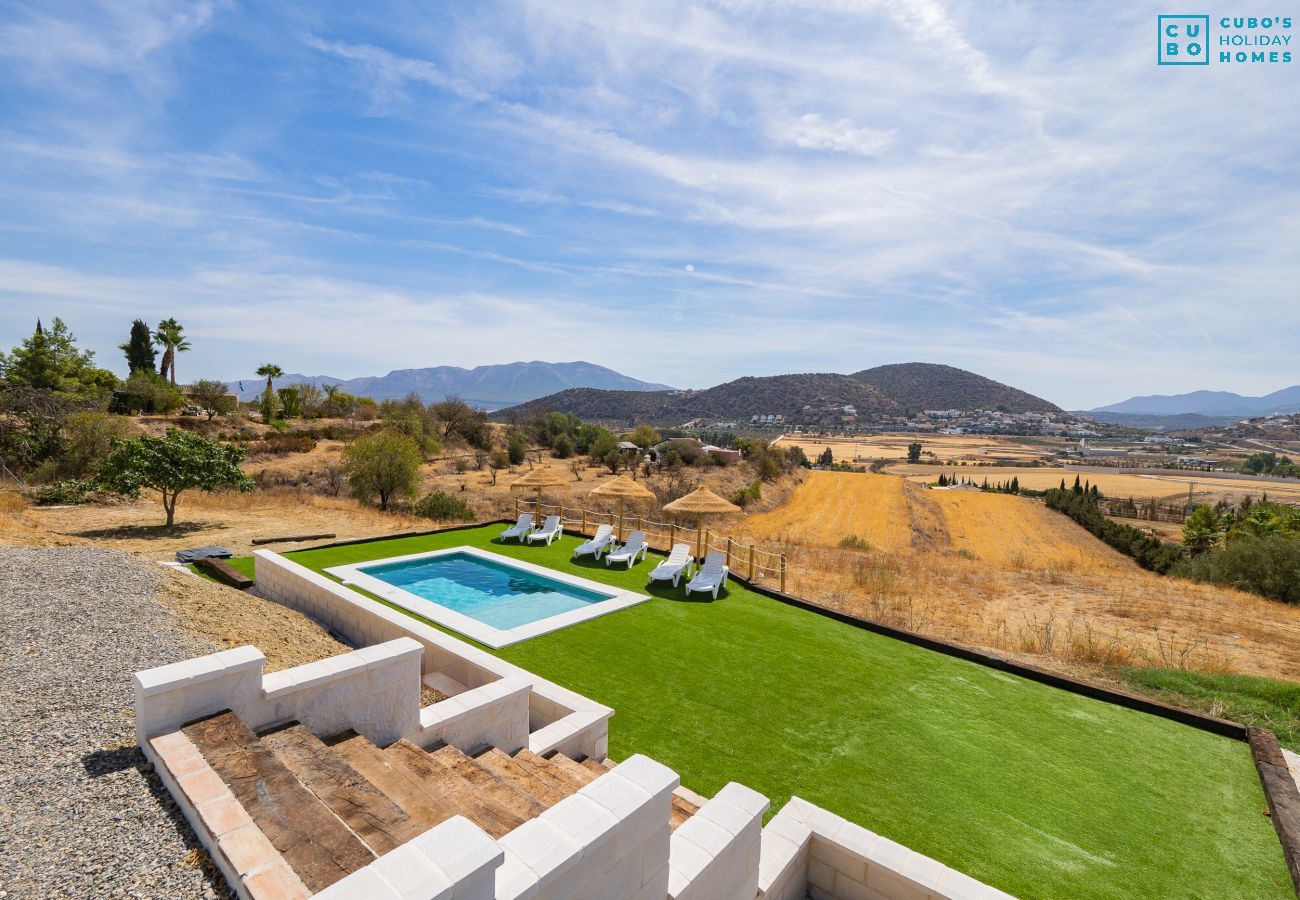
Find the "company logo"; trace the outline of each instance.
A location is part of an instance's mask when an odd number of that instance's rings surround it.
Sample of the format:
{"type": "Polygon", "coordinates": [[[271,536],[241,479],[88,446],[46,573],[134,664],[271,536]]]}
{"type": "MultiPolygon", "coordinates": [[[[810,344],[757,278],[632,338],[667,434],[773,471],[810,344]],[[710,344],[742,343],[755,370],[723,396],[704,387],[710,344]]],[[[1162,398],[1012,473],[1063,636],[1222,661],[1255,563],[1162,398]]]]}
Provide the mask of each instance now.
{"type": "Polygon", "coordinates": [[[1206,15],[1159,15],[1158,20],[1158,65],[1209,65],[1209,37],[1210,17],[1206,15]]]}
{"type": "Polygon", "coordinates": [[[1225,16],[1214,18],[1208,15],[1159,15],[1157,19],[1158,33],[1158,64],[1173,66],[1209,66],[1212,59],[1223,64],[1275,63],[1292,63],[1292,19],[1288,17],[1263,17],[1225,16]],[[1212,38],[1211,31],[1212,20],[1216,33],[1212,38]]]}

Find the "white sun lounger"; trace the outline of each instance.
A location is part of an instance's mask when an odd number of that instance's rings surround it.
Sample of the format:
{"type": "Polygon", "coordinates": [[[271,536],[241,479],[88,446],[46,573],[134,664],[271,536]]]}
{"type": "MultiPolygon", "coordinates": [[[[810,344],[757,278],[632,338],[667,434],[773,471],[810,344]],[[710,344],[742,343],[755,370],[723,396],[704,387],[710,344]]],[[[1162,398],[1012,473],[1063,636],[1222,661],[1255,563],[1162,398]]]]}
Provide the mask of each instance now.
{"type": "Polygon", "coordinates": [[[688,544],[676,544],[672,547],[669,557],[658,564],[649,574],[650,581],[671,581],[674,587],[678,586],[681,576],[694,561],[688,544]]]}
{"type": "Polygon", "coordinates": [[[560,523],[560,516],[554,515],[546,518],[542,527],[528,534],[525,538],[529,544],[542,539],[549,546],[553,540],[562,535],[562,527],[560,523]]]}
{"type": "Polygon", "coordinates": [[[503,541],[510,538],[514,538],[522,542],[533,528],[533,514],[521,514],[516,524],[506,529],[500,534],[499,539],[503,541]]]}
{"type": "Polygon", "coordinates": [[[572,554],[575,558],[586,555],[594,555],[597,559],[615,543],[612,525],[600,525],[593,538],[579,545],[572,554]]]}
{"type": "Polygon", "coordinates": [[[710,592],[715,600],[717,599],[720,589],[726,586],[729,570],[725,562],[725,554],[718,552],[710,552],[698,573],[687,583],[685,591],[687,595],[693,592],[710,592]]]}
{"type": "Polygon", "coordinates": [[[632,531],[624,545],[606,554],[605,560],[607,567],[614,562],[624,562],[629,570],[636,563],[638,555],[644,559],[648,551],[648,547],[645,541],[645,531],[632,531]]]}

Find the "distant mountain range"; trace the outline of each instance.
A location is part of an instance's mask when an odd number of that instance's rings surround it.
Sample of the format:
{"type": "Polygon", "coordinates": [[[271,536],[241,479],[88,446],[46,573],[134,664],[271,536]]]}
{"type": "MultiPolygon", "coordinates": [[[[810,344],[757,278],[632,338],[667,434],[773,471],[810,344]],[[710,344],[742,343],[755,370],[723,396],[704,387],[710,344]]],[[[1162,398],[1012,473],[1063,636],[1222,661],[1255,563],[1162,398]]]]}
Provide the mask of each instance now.
{"type": "MultiPolygon", "coordinates": [[[[395,370],[386,375],[343,379],[327,376],[287,374],[276,379],[277,388],[305,382],[316,385],[337,384],[347,393],[377,399],[400,399],[413,392],[429,403],[455,396],[475,406],[492,410],[521,403],[571,388],[594,388],[635,392],[672,390],[667,385],[644,382],[598,365],[582,361],[558,363],[531,361],[481,366],[470,369],[448,366],[395,370]]],[[[256,400],[265,386],[265,379],[259,376],[250,376],[227,384],[243,400],[256,400]]]]}
{"type": "Polygon", "coordinates": [[[1181,394],[1140,396],[1092,410],[1097,413],[1118,413],[1166,416],[1188,414],[1216,417],[1250,418],[1277,413],[1300,412],[1300,384],[1259,397],[1245,396],[1231,392],[1202,390],[1181,394]]]}
{"type": "Polygon", "coordinates": [[[868,421],[885,416],[908,414],[926,409],[1002,409],[1008,412],[1061,411],[1050,402],[975,374],[948,366],[922,363],[909,363],[872,368],[852,375],[825,373],[742,378],[701,391],[628,392],[585,388],[567,390],[500,411],[497,418],[525,418],[536,412],[555,410],[589,420],[630,423],[676,424],[702,418],[724,421],[747,421],[754,415],[780,415],[792,422],[837,424],[847,405],[853,407],[858,417],[868,421]]]}

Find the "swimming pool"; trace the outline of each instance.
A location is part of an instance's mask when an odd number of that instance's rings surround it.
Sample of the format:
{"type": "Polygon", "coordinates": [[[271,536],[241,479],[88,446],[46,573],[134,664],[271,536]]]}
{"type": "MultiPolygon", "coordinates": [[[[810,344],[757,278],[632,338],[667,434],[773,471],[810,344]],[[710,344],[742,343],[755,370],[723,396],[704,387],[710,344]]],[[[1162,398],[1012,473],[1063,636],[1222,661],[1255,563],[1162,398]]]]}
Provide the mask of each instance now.
{"type": "Polygon", "coordinates": [[[648,597],[472,547],[460,547],[325,569],[328,574],[495,649],[646,601],[648,597]]]}

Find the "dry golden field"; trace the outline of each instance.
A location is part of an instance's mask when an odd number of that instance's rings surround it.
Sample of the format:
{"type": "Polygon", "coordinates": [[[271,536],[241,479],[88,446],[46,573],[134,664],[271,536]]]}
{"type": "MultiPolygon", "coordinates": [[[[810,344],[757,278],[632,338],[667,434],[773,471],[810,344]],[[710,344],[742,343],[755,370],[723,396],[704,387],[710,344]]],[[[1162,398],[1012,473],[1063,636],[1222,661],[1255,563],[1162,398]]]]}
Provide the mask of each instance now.
{"type": "Polygon", "coordinates": [[[919,440],[928,458],[943,462],[955,460],[999,460],[1013,464],[1018,461],[1028,462],[1050,456],[1051,448],[1045,445],[1036,445],[1010,437],[986,437],[971,435],[942,435],[886,434],[866,436],[859,439],[847,439],[837,436],[799,434],[784,436],[776,446],[800,446],[810,459],[814,459],[829,446],[836,461],[868,461],[880,459],[906,460],[908,444],[919,440]]]}
{"type": "Polygon", "coordinates": [[[980,483],[986,478],[991,482],[1008,481],[1015,476],[1023,488],[1042,490],[1058,486],[1064,478],[1067,485],[1072,484],[1076,475],[1094,484],[1109,498],[1172,498],[1192,488],[1196,502],[1215,502],[1219,499],[1238,500],[1249,494],[1258,499],[1263,494],[1285,502],[1300,502],[1300,482],[1257,482],[1238,479],[1197,477],[1195,472],[1154,471],[1150,474],[1116,474],[1102,468],[1088,469],[1056,467],[976,466],[948,466],[902,463],[889,465],[884,471],[918,482],[933,482],[940,473],[959,476],[980,483]]]}
{"type": "Polygon", "coordinates": [[[1210,671],[1233,671],[1292,679],[1300,668],[1300,609],[1229,589],[1153,575],[1037,501],[1014,496],[927,490],[899,476],[813,472],[782,507],[745,519],[743,533],[790,554],[788,590],[818,602],[900,626],[1050,665],[1096,673],[1105,665],[1166,665],[1210,671]],[[840,546],[849,534],[865,541],[865,547],[840,546]]]}

